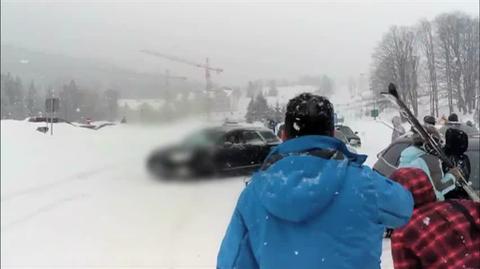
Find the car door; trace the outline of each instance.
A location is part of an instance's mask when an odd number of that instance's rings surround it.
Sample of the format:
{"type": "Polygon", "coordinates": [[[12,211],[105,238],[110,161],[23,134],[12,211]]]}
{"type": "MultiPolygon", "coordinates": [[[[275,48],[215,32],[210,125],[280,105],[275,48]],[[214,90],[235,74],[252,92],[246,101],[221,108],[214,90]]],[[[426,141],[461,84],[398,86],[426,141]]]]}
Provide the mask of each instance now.
{"type": "Polygon", "coordinates": [[[405,140],[396,140],[384,150],[377,155],[378,159],[376,163],[374,164],[373,169],[383,175],[388,177],[398,168],[401,152],[412,144],[411,141],[405,140]]]}
{"type": "Polygon", "coordinates": [[[254,130],[246,130],[242,132],[242,137],[245,149],[244,151],[243,166],[255,166],[260,164],[264,160],[260,160],[262,154],[262,150],[266,147],[266,143],[262,137],[254,130]]]}
{"type": "Polygon", "coordinates": [[[223,170],[228,170],[233,169],[239,166],[243,165],[245,157],[244,152],[245,147],[243,142],[241,138],[241,131],[232,131],[225,134],[223,139],[219,143],[215,159],[217,164],[223,170]]]}
{"type": "Polygon", "coordinates": [[[263,138],[266,143],[265,144],[262,148],[258,157],[260,163],[263,163],[265,159],[268,155],[273,147],[274,147],[278,145],[282,142],[272,131],[268,130],[259,130],[258,132],[263,138]]]}

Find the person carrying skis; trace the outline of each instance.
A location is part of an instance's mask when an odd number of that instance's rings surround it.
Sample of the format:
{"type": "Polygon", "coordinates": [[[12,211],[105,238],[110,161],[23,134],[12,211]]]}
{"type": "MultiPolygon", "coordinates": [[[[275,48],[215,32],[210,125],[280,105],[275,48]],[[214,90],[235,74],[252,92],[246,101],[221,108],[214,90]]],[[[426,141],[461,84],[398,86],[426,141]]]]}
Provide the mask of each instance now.
{"type": "MultiPolygon", "coordinates": [[[[402,151],[400,157],[399,164],[399,168],[408,167],[418,168],[424,171],[429,178],[436,196],[439,201],[445,200],[445,195],[449,192],[455,189],[456,179],[460,177],[460,169],[456,168],[450,169],[447,174],[443,172],[441,160],[431,151],[426,143],[416,132],[413,136],[413,144],[402,151]]],[[[424,126],[426,131],[438,142],[440,142],[440,136],[435,128],[431,126],[424,126]]]]}
{"type": "Polygon", "coordinates": [[[392,142],[398,138],[399,137],[405,134],[405,130],[404,128],[401,124],[401,119],[399,116],[395,116],[392,118],[393,130],[391,140],[392,142]]]}
{"type": "MultiPolygon", "coordinates": [[[[458,129],[452,128],[448,128],[445,134],[445,140],[446,142],[443,150],[453,164],[460,169],[464,177],[468,181],[471,171],[471,166],[469,158],[465,153],[468,148],[468,135],[463,131],[458,129]]],[[[457,187],[445,195],[445,199],[455,198],[459,198],[468,199],[468,194],[461,188],[457,187]]],[[[443,171],[448,173],[448,167],[442,162],[443,171]]]]}
{"type": "Polygon", "coordinates": [[[410,192],[397,183],[377,173],[363,164],[367,156],[349,152],[344,143],[334,137],[333,105],[326,98],[308,93],[304,93],[290,100],[287,107],[285,122],[286,141],[272,150],[263,165],[240,195],[235,209],[218,254],[217,269],[251,269],[255,268],[270,269],[290,268],[313,269],[330,268],[340,269],[345,268],[369,269],[380,268],[380,258],[382,250],[382,237],[385,227],[399,227],[407,223],[413,211],[413,199],[410,192]]]}
{"type": "Polygon", "coordinates": [[[445,269],[452,268],[480,268],[480,203],[469,200],[449,200],[441,202],[436,201],[435,192],[426,173],[422,169],[412,168],[400,168],[391,175],[391,179],[401,184],[413,194],[415,206],[411,220],[403,227],[395,229],[391,238],[391,250],[395,269],[428,268],[445,269]]]}

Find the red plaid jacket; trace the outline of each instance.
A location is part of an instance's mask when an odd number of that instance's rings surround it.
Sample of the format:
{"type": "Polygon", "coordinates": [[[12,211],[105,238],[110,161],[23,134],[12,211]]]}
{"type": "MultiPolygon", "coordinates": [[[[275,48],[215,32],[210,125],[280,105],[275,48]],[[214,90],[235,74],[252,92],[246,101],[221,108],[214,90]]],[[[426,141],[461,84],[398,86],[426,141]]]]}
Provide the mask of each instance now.
{"type": "Polygon", "coordinates": [[[419,169],[405,168],[398,170],[391,176],[393,180],[397,181],[412,192],[415,202],[415,207],[412,217],[408,224],[394,231],[391,239],[393,260],[395,269],[427,268],[432,269],[480,268],[480,204],[469,200],[457,200],[437,202],[430,182],[426,174],[419,169]],[[453,203],[458,203],[469,212],[467,216],[453,203]]]}

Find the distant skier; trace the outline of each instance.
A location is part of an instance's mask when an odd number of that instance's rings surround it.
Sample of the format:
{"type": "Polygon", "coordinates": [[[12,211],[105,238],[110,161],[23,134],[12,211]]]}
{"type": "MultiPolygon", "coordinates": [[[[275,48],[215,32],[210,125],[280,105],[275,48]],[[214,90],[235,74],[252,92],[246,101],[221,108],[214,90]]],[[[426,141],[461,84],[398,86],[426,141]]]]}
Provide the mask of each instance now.
{"type": "Polygon", "coordinates": [[[391,240],[391,246],[393,261],[395,269],[407,269],[416,268],[420,269],[441,268],[480,268],[480,203],[469,200],[449,200],[437,203],[435,194],[428,177],[422,170],[413,168],[403,168],[397,170],[391,175],[392,179],[400,183],[414,195],[415,207],[412,218],[407,225],[394,230],[391,240]]]}
{"type": "Polygon", "coordinates": [[[255,174],[240,196],[235,210],[218,254],[217,269],[247,269],[260,268],[264,269],[297,268],[301,269],[344,268],[371,269],[380,267],[380,258],[382,251],[382,237],[385,227],[399,227],[407,223],[413,210],[413,201],[411,193],[398,184],[382,176],[363,164],[367,156],[349,152],[344,143],[334,137],[333,105],[326,98],[308,93],[304,93],[290,100],[287,107],[285,123],[286,141],[272,150],[259,172],[255,174]]]}
{"type": "Polygon", "coordinates": [[[392,142],[396,140],[399,137],[405,134],[405,130],[403,126],[402,125],[401,119],[399,116],[395,116],[392,118],[393,130],[391,140],[392,142]]]}

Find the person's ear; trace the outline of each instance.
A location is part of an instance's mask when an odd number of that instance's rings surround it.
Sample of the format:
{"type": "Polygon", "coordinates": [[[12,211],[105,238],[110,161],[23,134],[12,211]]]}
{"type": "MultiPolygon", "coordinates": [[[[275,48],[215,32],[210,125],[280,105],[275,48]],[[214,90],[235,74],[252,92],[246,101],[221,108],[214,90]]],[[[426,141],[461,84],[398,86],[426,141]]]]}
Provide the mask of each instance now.
{"type": "Polygon", "coordinates": [[[285,129],[283,129],[282,131],[281,129],[280,136],[280,137],[282,141],[286,141],[288,139],[286,133],[285,129]]]}

